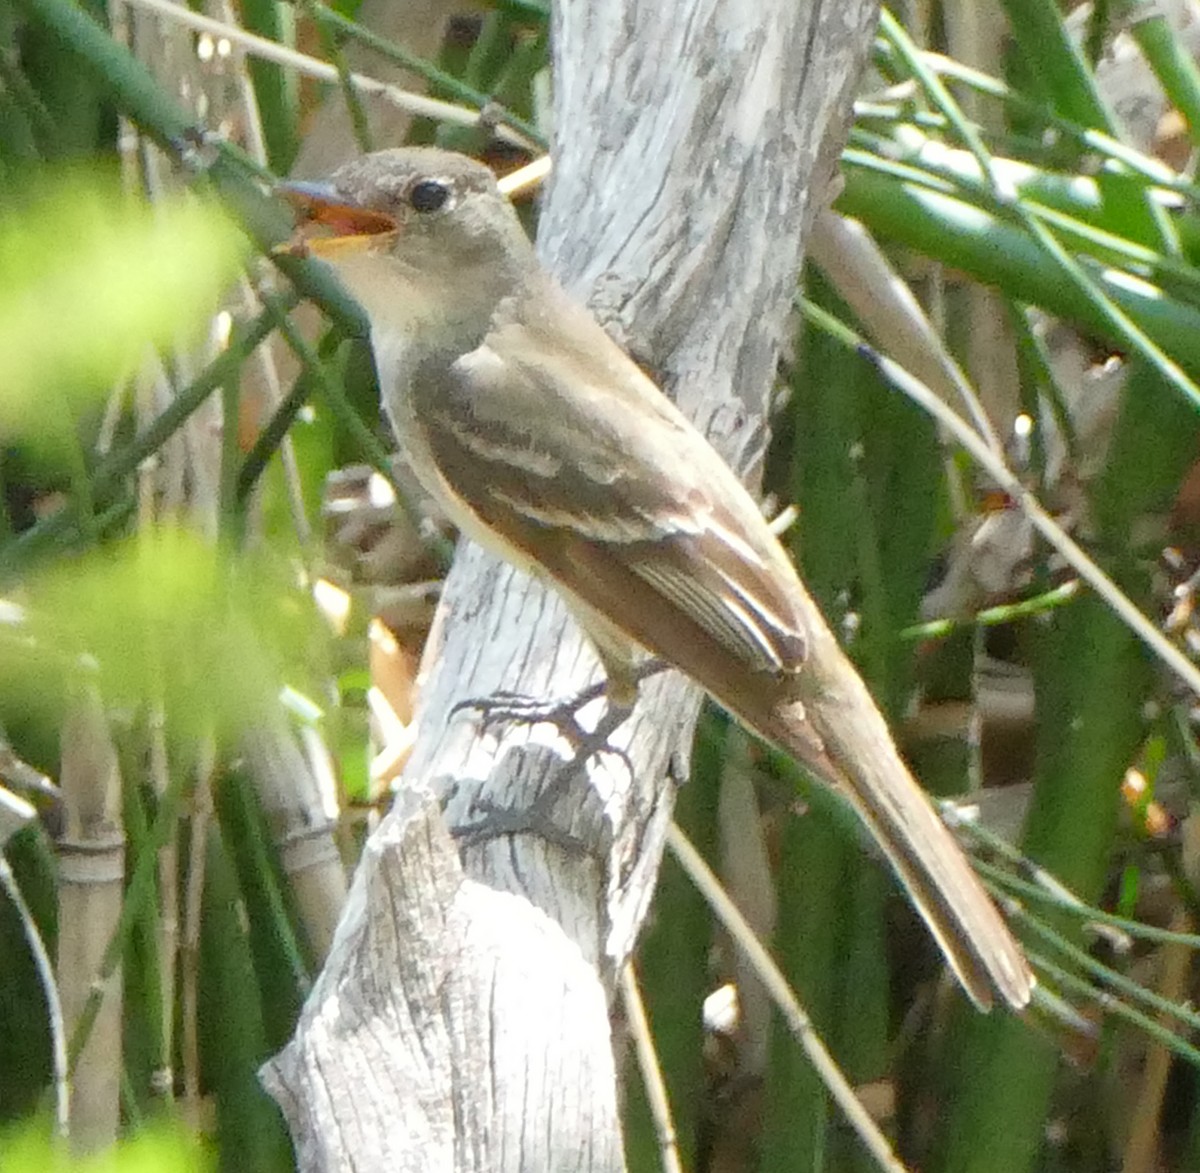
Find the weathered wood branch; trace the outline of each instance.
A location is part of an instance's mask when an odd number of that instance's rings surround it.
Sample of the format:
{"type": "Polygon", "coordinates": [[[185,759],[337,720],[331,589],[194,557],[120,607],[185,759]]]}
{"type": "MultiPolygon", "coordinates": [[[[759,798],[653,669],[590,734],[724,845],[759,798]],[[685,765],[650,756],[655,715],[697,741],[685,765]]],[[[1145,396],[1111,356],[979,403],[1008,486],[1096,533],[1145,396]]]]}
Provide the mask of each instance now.
{"type": "MultiPolygon", "coordinates": [[[[570,697],[599,676],[596,661],[554,597],[476,548],[462,549],[445,588],[438,642],[422,697],[421,732],[395,807],[371,841],[325,970],[309,1000],[294,1042],[269,1066],[265,1078],[287,1113],[305,1169],[597,1170],[623,1167],[607,1003],[648,907],[699,703],[695,689],[671,673],[644,684],[638,708],[604,752],[581,763],[567,740],[550,723],[489,725],[462,702],[504,691],[553,700],[570,697]]],[[[565,0],[555,11],[556,170],[538,232],[541,257],[659,379],[742,474],[756,479],[766,441],[765,413],[809,223],[822,204],[876,13],[875,1],[693,0],[667,6],[648,0],[565,0]]]]}

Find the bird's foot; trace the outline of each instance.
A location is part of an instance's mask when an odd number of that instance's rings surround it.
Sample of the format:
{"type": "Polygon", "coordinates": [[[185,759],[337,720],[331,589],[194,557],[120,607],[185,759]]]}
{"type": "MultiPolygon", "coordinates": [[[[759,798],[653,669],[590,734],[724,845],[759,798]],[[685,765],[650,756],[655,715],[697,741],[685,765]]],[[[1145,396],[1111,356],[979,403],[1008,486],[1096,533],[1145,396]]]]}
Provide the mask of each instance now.
{"type": "Polygon", "coordinates": [[[583,836],[573,833],[556,815],[555,807],[566,788],[564,776],[558,775],[535,800],[532,806],[522,809],[504,807],[489,800],[478,800],[472,804],[472,813],[478,817],[469,823],[453,827],[450,834],[461,849],[476,846],[499,838],[523,835],[532,835],[570,856],[583,857],[589,854],[589,845],[583,836]]]}
{"type": "Polygon", "coordinates": [[[608,680],[599,681],[560,701],[548,701],[512,692],[498,691],[486,697],[472,698],[457,703],[450,711],[451,718],[460,712],[473,710],[479,714],[481,728],[507,724],[551,724],[571,746],[577,758],[587,758],[606,748],[609,738],[631,714],[640,683],[670,666],[663,661],[650,658],[637,666],[623,683],[621,700],[614,699],[608,680]],[[588,729],[580,719],[581,711],[602,697],[606,699],[605,709],[594,728],[588,729]]]}
{"type": "Polygon", "coordinates": [[[630,716],[639,684],[669,666],[663,661],[647,660],[622,682],[627,686],[621,693],[632,696],[626,703],[613,699],[607,681],[598,682],[559,702],[549,702],[515,693],[497,692],[488,697],[459,702],[450,714],[468,710],[479,712],[481,727],[510,723],[529,724],[550,723],[571,747],[572,759],[554,772],[530,807],[523,809],[501,808],[487,800],[476,800],[472,808],[483,817],[469,825],[456,828],[452,834],[463,847],[503,836],[532,834],[570,854],[586,854],[589,848],[581,837],[562,825],[558,804],[590,760],[605,752],[623,755],[623,751],[609,743],[611,736],[630,716]],[[603,712],[593,728],[587,728],[580,719],[580,711],[602,697],[607,701],[603,712]]]}
{"type": "Polygon", "coordinates": [[[470,698],[455,704],[450,713],[451,718],[461,712],[473,711],[479,714],[479,726],[484,729],[507,724],[551,724],[576,749],[590,736],[580,719],[580,711],[606,694],[606,683],[601,681],[564,700],[553,702],[509,691],[498,691],[486,697],[470,698]]]}

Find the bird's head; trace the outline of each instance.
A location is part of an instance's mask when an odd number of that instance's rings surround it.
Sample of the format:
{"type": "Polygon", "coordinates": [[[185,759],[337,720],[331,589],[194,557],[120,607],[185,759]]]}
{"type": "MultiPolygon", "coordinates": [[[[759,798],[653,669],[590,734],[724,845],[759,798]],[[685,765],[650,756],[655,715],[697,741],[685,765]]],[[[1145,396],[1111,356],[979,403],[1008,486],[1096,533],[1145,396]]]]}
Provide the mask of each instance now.
{"type": "Polygon", "coordinates": [[[518,272],[535,264],[532,250],[514,210],[498,189],[495,177],[487,167],[461,154],[430,148],[401,148],[374,152],[341,166],[327,181],[284,183],[278,189],[297,211],[297,230],[285,251],[327,260],[374,320],[417,286],[425,298],[436,300],[445,293],[490,298],[490,291],[510,288],[518,272]]]}

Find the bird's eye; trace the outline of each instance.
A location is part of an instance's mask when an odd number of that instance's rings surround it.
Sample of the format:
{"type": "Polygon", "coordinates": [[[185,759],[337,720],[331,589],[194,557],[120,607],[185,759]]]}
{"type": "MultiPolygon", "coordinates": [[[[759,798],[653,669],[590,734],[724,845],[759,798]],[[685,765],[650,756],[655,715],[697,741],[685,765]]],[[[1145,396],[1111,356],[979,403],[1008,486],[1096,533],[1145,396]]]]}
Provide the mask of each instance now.
{"type": "Polygon", "coordinates": [[[408,200],[413,209],[420,213],[434,212],[442,208],[447,202],[450,196],[450,188],[445,182],[434,179],[426,179],[418,182],[413,185],[408,194],[408,200]]]}

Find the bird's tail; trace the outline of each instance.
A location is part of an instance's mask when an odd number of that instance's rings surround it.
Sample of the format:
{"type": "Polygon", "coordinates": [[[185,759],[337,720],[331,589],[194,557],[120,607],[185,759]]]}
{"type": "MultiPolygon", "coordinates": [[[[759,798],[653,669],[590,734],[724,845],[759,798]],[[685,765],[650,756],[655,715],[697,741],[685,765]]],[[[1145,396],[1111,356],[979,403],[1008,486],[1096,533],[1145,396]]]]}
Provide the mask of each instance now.
{"type": "Polygon", "coordinates": [[[830,783],[848,798],[895,869],[966,991],[978,1007],[989,1010],[997,993],[1009,1006],[1019,1010],[1029,1002],[1035,980],[1022,951],[956,841],[901,760],[885,722],[854,668],[830,636],[819,656],[811,656],[794,687],[768,707],[754,704],[731,705],[741,720],[830,783]]]}

